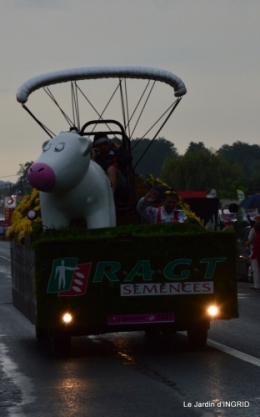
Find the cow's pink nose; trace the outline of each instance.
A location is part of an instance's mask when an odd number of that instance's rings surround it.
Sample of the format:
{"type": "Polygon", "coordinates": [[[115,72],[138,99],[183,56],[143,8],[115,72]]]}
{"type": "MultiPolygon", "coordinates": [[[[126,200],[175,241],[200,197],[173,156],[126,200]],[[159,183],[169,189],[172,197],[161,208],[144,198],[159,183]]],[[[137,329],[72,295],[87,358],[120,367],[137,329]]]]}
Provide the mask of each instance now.
{"type": "Polygon", "coordinates": [[[46,191],[51,191],[55,185],[56,179],[55,174],[51,167],[44,163],[34,163],[30,168],[28,172],[28,179],[31,185],[38,190],[48,192],[46,191]]]}

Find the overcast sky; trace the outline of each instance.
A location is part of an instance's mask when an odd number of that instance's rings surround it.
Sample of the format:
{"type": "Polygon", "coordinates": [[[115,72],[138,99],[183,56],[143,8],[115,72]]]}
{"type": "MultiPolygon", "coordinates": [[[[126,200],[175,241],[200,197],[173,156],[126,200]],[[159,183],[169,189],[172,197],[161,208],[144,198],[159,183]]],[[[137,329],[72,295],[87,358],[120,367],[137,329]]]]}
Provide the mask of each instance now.
{"type": "MultiPolygon", "coordinates": [[[[111,66],[134,65],[161,68],[176,74],[185,83],[188,92],[176,110],[170,132],[166,131],[165,137],[173,142],[180,154],[184,153],[190,141],[203,141],[206,147],[217,149],[222,145],[242,141],[251,144],[259,144],[260,121],[259,110],[260,44],[260,0],[255,0],[0,0],[1,57],[0,98],[1,120],[1,151],[0,180],[16,181],[19,164],[36,159],[41,151],[41,144],[47,137],[15,100],[18,87],[29,78],[46,72],[75,67],[105,65],[111,66]]],[[[59,126],[62,131],[65,126],[59,126]]]]}

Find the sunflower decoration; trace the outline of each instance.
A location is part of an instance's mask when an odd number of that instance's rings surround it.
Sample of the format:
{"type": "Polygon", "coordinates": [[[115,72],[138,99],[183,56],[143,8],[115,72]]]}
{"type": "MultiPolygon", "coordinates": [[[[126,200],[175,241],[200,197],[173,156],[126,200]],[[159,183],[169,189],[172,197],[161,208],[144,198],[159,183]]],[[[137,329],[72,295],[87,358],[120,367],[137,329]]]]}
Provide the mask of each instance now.
{"type": "Polygon", "coordinates": [[[145,180],[145,183],[150,186],[153,187],[157,185],[160,185],[168,188],[172,188],[169,185],[164,182],[159,178],[155,178],[152,174],[148,174],[145,180]]]}
{"type": "Polygon", "coordinates": [[[24,197],[21,201],[19,205],[14,211],[12,217],[12,223],[10,227],[6,233],[6,237],[9,241],[16,238],[18,243],[21,244],[26,235],[30,235],[36,230],[37,226],[41,228],[42,222],[40,206],[39,191],[34,188],[31,194],[24,197]]]}

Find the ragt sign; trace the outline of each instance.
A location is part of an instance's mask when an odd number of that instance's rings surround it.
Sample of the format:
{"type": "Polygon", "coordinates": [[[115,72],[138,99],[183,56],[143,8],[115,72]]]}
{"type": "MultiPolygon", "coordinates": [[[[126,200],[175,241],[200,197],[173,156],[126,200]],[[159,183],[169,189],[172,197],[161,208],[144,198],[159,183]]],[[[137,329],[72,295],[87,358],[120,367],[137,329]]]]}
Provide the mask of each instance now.
{"type": "MultiPolygon", "coordinates": [[[[186,281],[190,278],[191,267],[192,259],[186,258],[177,259],[173,260],[166,265],[163,270],[154,271],[151,267],[150,260],[141,260],[136,263],[129,272],[123,271],[121,263],[117,261],[106,261],[98,262],[94,271],[93,284],[100,284],[105,280],[120,283],[120,296],[142,296],[165,295],[211,294],[214,290],[213,278],[218,264],[226,260],[226,257],[202,258],[199,263],[204,265],[204,272],[203,281],[191,282],[186,281]],[[155,272],[157,277],[160,273],[168,282],[152,282],[155,272]],[[135,278],[141,279],[144,283],[140,283],[133,282],[135,278]],[[126,276],[122,281],[122,275],[126,276]],[[179,272],[176,273],[177,266],[179,272]]],[[[60,258],[53,260],[51,275],[49,279],[47,290],[48,293],[56,293],[60,296],[80,296],[86,293],[92,262],[82,264],[78,264],[78,258],[60,258]]]]}
{"type": "MultiPolygon", "coordinates": [[[[189,279],[191,270],[186,267],[191,265],[193,259],[185,258],[177,259],[170,262],[164,267],[163,271],[157,271],[157,273],[162,273],[167,280],[174,281],[183,281],[189,279]],[[184,266],[180,273],[175,273],[174,271],[177,266],[184,266]]],[[[122,268],[121,263],[117,261],[109,261],[104,262],[98,262],[94,277],[93,282],[98,283],[102,282],[105,278],[113,282],[119,282],[120,280],[117,274],[122,268]]],[[[151,269],[150,260],[139,260],[134,266],[129,273],[123,271],[126,276],[123,282],[132,282],[135,277],[140,277],[145,281],[152,281],[155,271],[151,269]]],[[[227,257],[216,257],[212,258],[204,258],[200,260],[200,264],[205,264],[206,266],[203,279],[207,279],[212,280],[218,263],[225,261],[227,257]]]]}

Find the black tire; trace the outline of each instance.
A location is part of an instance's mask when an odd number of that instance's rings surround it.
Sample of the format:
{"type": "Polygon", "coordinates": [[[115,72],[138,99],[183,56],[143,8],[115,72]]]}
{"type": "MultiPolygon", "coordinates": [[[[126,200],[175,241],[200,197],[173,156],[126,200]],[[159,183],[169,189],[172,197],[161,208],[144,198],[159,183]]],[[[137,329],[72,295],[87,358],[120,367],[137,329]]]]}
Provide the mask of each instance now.
{"type": "Polygon", "coordinates": [[[52,345],[54,353],[58,355],[58,356],[67,357],[70,355],[71,345],[71,338],[68,332],[62,331],[58,332],[57,332],[52,336],[51,341],[52,339],[52,345]]]}
{"type": "Polygon", "coordinates": [[[171,326],[164,326],[166,327],[162,328],[162,338],[165,342],[166,341],[170,342],[173,338],[176,333],[176,329],[171,326]]]}
{"type": "Polygon", "coordinates": [[[152,346],[157,345],[158,341],[159,343],[160,333],[160,329],[159,329],[156,327],[152,327],[150,328],[145,330],[146,342],[147,344],[152,346]]]}
{"type": "Polygon", "coordinates": [[[193,351],[201,350],[205,349],[207,341],[207,334],[208,330],[206,326],[204,324],[200,325],[195,325],[189,328],[187,332],[189,349],[193,351]]]}
{"type": "Polygon", "coordinates": [[[160,329],[149,329],[145,330],[145,332],[146,336],[153,338],[158,338],[160,333],[160,329]]]}
{"type": "Polygon", "coordinates": [[[43,341],[48,339],[49,337],[48,330],[43,328],[38,328],[40,327],[35,326],[35,330],[36,338],[38,341],[43,341]]]}

